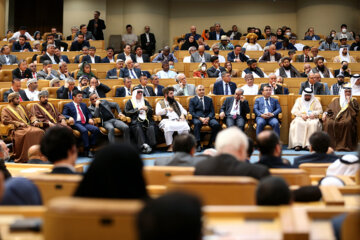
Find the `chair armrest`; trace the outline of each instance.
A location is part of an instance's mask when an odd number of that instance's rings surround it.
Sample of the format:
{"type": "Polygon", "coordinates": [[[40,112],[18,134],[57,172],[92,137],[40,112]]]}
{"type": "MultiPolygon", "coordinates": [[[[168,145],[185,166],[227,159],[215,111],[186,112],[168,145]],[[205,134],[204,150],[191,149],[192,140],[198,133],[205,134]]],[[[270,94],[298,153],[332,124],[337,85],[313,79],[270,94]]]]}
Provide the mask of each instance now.
{"type": "Polygon", "coordinates": [[[127,120],[127,117],[123,115],[119,118],[119,119],[124,122],[128,121],[127,120]]]}
{"type": "Polygon", "coordinates": [[[188,120],[192,120],[192,115],[190,114],[188,114],[187,117],[188,120]]]}
{"type": "Polygon", "coordinates": [[[73,123],[71,124],[69,120],[70,119],[66,119],[66,122],[68,126],[71,126],[75,124],[73,123]]]}
{"type": "Polygon", "coordinates": [[[246,115],[246,119],[249,120],[251,119],[251,114],[249,113],[247,114],[246,115]]]}
{"type": "Polygon", "coordinates": [[[100,124],[101,122],[101,118],[93,118],[94,122],[94,124],[100,124]]]}
{"type": "Polygon", "coordinates": [[[15,125],[13,124],[3,125],[5,124],[0,123],[0,135],[3,136],[8,136],[10,135],[10,131],[14,130],[15,129],[15,125]]]}
{"type": "Polygon", "coordinates": [[[256,117],[255,113],[251,113],[251,119],[256,119],[256,117]]]}
{"type": "Polygon", "coordinates": [[[279,113],[278,115],[278,119],[280,119],[281,120],[283,115],[281,114],[283,113],[279,113]]]}
{"type": "Polygon", "coordinates": [[[126,117],[126,121],[127,123],[131,123],[131,118],[130,117],[126,117]]]}
{"type": "Polygon", "coordinates": [[[218,120],[219,120],[220,117],[218,113],[215,114],[215,119],[218,120]]]}

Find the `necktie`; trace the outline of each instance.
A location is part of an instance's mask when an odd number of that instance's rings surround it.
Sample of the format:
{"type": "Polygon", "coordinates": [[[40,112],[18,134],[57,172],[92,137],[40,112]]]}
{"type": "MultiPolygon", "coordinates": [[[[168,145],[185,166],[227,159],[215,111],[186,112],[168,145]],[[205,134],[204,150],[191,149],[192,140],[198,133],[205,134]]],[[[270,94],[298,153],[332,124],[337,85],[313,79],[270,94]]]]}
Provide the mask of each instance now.
{"type": "Polygon", "coordinates": [[[81,110],[79,105],[77,103],[77,108],[80,115],[82,125],[83,123],[84,125],[86,121],[84,116],[81,110]]]}
{"type": "Polygon", "coordinates": [[[136,79],[137,78],[134,73],[132,69],[131,68],[130,73],[132,77],[132,78],[136,79]]]}
{"type": "Polygon", "coordinates": [[[269,99],[265,99],[266,106],[269,112],[273,112],[272,111],[271,107],[269,103],[269,99]]]}
{"type": "Polygon", "coordinates": [[[72,93],[73,92],[69,91],[69,99],[72,99],[72,93]]]}
{"type": "Polygon", "coordinates": [[[36,77],[36,73],[34,71],[33,76],[35,79],[36,77]]]}
{"type": "Polygon", "coordinates": [[[203,111],[205,111],[205,105],[203,99],[204,98],[200,98],[201,103],[203,108],[203,111]]]}
{"type": "Polygon", "coordinates": [[[144,90],[145,96],[150,96],[150,95],[146,87],[144,87],[144,90]]]}
{"type": "Polygon", "coordinates": [[[11,65],[10,64],[9,58],[6,54],[5,57],[7,65],[11,65]]]}
{"type": "Polygon", "coordinates": [[[229,95],[228,92],[228,85],[230,84],[226,83],[225,86],[225,95],[229,95]]]}
{"type": "Polygon", "coordinates": [[[239,100],[236,100],[236,104],[234,109],[236,112],[237,113],[232,116],[234,120],[237,118],[237,115],[239,107],[239,100]]]}
{"type": "Polygon", "coordinates": [[[127,89],[127,95],[130,96],[131,96],[131,93],[129,89],[127,89]]]}

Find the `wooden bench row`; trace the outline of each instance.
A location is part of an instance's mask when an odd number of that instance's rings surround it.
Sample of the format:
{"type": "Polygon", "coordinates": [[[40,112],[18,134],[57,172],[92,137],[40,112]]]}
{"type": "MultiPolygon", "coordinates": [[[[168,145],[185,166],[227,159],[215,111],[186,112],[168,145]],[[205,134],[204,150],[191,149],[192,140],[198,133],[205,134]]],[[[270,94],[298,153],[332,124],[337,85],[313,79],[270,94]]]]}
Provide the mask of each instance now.
{"type": "MultiPolygon", "coordinates": [[[[104,50],[105,48],[104,40],[92,40],[90,41],[89,42],[90,46],[93,46],[100,50],[100,49],[104,50]]],[[[7,41],[0,41],[0,48],[4,46],[5,45],[9,45],[11,50],[12,44],[7,41]]],[[[61,42],[64,42],[68,44],[68,50],[70,50],[71,45],[73,41],[64,40],[61,42]]],[[[33,47],[34,41],[27,41],[30,43],[31,47],[33,47]]],[[[40,41],[40,45],[41,44],[45,41],[40,41]]]]}

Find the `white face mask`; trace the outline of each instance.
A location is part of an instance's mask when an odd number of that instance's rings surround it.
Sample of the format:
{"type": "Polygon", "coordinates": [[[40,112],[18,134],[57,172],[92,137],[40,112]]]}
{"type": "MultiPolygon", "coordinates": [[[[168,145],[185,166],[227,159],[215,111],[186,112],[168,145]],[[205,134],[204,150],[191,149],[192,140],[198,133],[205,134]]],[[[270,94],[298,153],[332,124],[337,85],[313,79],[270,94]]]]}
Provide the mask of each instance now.
{"type": "Polygon", "coordinates": [[[335,36],[334,32],[333,34],[330,35],[334,38],[335,36]]]}
{"type": "Polygon", "coordinates": [[[346,27],[345,29],[344,27],[342,30],[342,33],[346,33],[347,31],[346,27]]]}
{"type": "Polygon", "coordinates": [[[291,32],[286,32],[286,35],[289,36],[291,35],[291,32]]]}
{"type": "Polygon", "coordinates": [[[201,69],[202,71],[206,71],[206,67],[204,66],[202,66],[201,69]]]}

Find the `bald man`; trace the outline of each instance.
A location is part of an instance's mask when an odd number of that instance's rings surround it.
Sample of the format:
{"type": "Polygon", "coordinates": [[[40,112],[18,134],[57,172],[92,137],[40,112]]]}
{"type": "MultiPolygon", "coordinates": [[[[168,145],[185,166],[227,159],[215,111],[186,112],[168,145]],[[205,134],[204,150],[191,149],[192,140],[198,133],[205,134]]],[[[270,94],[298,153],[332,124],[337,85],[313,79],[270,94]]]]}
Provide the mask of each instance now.
{"type": "Polygon", "coordinates": [[[37,144],[30,147],[28,151],[28,163],[31,164],[50,164],[45,156],[41,153],[40,149],[40,145],[37,144]]]}

